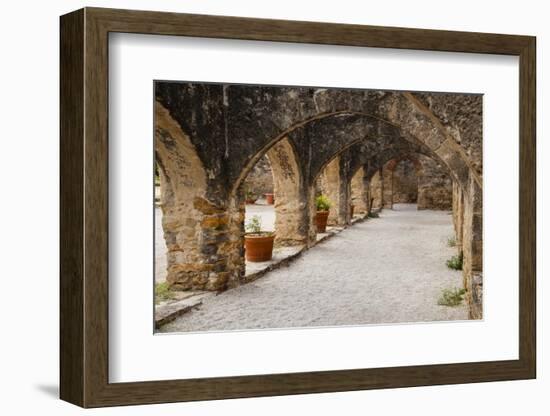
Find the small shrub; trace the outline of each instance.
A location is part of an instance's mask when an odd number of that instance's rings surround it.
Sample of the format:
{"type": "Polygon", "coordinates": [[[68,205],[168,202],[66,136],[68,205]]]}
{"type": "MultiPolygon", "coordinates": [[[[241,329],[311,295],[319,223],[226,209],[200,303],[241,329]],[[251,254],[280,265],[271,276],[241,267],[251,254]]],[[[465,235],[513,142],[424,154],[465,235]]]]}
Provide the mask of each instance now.
{"type": "Polygon", "coordinates": [[[155,303],[157,304],[163,301],[169,300],[174,298],[174,294],[173,293],[170,289],[169,284],[166,282],[163,282],[155,284],[155,303]]]}
{"type": "Polygon", "coordinates": [[[455,236],[451,236],[447,238],[447,246],[450,247],[456,247],[456,238],[455,236]]]}
{"type": "Polygon", "coordinates": [[[256,215],[255,215],[246,223],[245,228],[247,232],[257,234],[261,232],[261,220],[260,216],[256,215]]]}
{"type": "Polygon", "coordinates": [[[464,289],[452,288],[454,289],[444,289],[441,296],[438,301],[438,305],[446,306],[450,306],[452,307],[460,305],[463,301],[466,290],[464,289]]]}
{"type": "Polygon", "coordinates": [[[379,218],[379,214],[376,212],[369,212],[368,214],[368,218],[379,218]]]}
{"type": "Polygon", "coordinates": [[[316,209],[319,211],[327,211],[331,208],[331,203],[329,199],[324,195],[319,195],[315,200],[316,205],[316,209]]]}
{"type": "Polygon", "coordinates": [[[458,255],[454,256],[450,259],[446,261],[446,264],[448,268],[455,270],[462,270],[463,264],[463,254],[461,253],[458,255]]]}

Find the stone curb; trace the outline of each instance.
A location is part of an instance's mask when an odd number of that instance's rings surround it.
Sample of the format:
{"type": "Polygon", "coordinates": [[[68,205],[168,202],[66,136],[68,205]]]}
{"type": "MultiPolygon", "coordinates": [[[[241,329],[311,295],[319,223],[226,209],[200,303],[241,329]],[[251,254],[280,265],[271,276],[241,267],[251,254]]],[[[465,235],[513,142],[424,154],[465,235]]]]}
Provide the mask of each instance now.
{"type": "Polygon", "coordinates": [[[174,320],[178,317],[184,314],[201,305],[202,305],[202,299],[207,295],[202,295],[184,299],[179,301],[166,304],[155,308],[155,329],[158,329],[162,326],[174,320]]]}

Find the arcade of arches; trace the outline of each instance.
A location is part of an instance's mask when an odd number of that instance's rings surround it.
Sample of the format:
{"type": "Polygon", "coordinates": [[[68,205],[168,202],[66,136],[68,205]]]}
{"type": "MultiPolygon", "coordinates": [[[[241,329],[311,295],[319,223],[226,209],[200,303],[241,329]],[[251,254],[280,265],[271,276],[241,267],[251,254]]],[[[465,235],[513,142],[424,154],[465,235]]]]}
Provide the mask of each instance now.
{"type": "Polygon", "coordinates": [[[482,96],[467,94],[421,93],[313,88],[155,82],[155,150],[161,185],[162,224],[167,250],[167,280],[173,289],[220,291],[246,283],[244,253],[245,193],[274,193],[274,210],[275,246],[282,247],[300,245],[311,248],[316,242],[315,213],[315,196],[323,193],[332,203],[328,224],[345,227],[351,225],[352,215],[364,217],[373,212],[392,209],[394,204],[415,203],[418,210],[436,210],[452,212],[457,252],[463,256],[463,281],[470,318],[482,318],[482,96]]]}

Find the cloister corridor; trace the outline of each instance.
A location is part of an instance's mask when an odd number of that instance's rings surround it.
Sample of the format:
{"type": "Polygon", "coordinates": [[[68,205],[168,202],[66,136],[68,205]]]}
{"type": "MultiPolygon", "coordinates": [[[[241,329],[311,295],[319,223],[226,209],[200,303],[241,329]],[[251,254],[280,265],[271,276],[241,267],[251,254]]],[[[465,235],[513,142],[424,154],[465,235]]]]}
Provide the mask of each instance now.
{"type": "MultiPolygon", "coordinates": [[[[415,204],[395,204],[392,210],[383,210],[379,217],[356,223],[331,238],[306,251],[288,266],[271,271],[260,279],[204,299],[203,304],[162,327],[160,332],[189,331],[210,331],[252,329],[418,322],[468,319],[467,304],[451,308],[438,305],[437,300],[444,288],[462,286],[462,273],[446,268],[445,261],[457,251],[446,245],[447,239],[453,232],[452,216],[449,211],[417,210],[415,204]]],[[[269,207],[259,205],[254,208],[268,220],[271,214],[269,207]]]]}

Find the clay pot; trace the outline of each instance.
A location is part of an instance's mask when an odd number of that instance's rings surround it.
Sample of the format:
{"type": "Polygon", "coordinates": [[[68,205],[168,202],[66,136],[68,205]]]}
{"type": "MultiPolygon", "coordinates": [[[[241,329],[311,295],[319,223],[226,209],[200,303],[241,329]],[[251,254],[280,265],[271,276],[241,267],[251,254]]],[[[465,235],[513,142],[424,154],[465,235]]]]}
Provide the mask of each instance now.
{"type": "Polygon", "coordinates": [[[245,250],[246,260],[252,262],[263,262],[271,260],[275,235],[271,233],[251,233],[249,234],[245,234],[245,250]]]}
{"type": "Polygon", "coordinates": [[[327,220],[328,222],[329,211],[317,211],[315,219],[316,228],[318,233],[324,233],[326,230],[327,220]]]}
{"type": "Polygon", "coordinates": [[[265,195],[266,199],[266,203],[269,205],[273,205],[274,203],[274,194],[272,193],[266,193],[265,195]]]}
{"type": "Polygon", "coordinates": [[[354,204],[350,204],[350,218],[353,218],[354,212],[354,204]]]}

